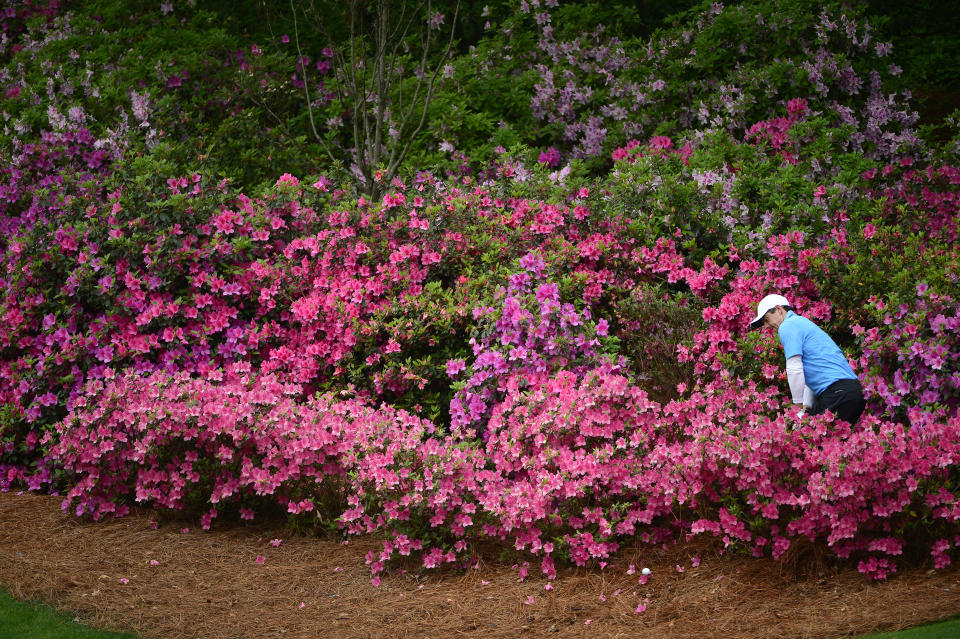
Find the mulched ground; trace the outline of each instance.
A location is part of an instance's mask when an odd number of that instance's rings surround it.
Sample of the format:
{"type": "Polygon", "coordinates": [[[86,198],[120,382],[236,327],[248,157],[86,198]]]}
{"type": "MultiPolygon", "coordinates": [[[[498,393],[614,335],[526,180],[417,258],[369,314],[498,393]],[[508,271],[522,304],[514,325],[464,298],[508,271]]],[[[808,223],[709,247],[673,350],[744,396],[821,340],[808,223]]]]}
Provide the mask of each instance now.
{"type": "Polygon", "coordinates": [[[726,556],[695,547],[637,548],[623,553],[602,570],[567,570],[547,590],[534,565],[527,580],[519,583],[516,570],[489,557],[476,570],[423,575],[393,572],[377,587],[371,586],[363,555],[378,546],[375,539],[352,540],[349,544],[309,537],[292,537],[280,527],[233,527],[204,533],[183,522],[166,521],[153,530],[150,511],[103,523],[84,523],[59,511],[60,498],[28,494],[0,493],[0,584],[19,599],[43,599],[95,626],[119,630],[132,630],[155,639],[442,637],[542,637],[825,638],[907,627],[960,613],[960,570],[910,570],[879,584],[871,584],[853,570],[799,575],[772,561],[726,556]],[[646,586],[626,572],[630,563],[652,568],[646,586]],[[637,615],[634,611],[643,599],[649,599],[647,610],[637,615]],[[690,565],[694,553],[703,556],[699,567],[690,565]],[[279,547],[269,545],[272,539],[283,539],[279,547]]]}

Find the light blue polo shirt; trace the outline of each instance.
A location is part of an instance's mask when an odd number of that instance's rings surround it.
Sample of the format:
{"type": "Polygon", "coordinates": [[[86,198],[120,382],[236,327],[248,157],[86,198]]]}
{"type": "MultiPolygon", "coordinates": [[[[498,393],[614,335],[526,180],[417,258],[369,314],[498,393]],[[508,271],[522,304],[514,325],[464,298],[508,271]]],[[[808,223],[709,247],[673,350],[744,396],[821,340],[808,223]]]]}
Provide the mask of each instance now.
{"type": "Polygon", "coordinates": [[[840,349],[826,333],[810,320],[789,310],[778,330],[778,335],[787,359],[797,355],[801,355],[805,382],[815,394],[819,395],[834,382],[843,379],[858,379],[840,349]]]}

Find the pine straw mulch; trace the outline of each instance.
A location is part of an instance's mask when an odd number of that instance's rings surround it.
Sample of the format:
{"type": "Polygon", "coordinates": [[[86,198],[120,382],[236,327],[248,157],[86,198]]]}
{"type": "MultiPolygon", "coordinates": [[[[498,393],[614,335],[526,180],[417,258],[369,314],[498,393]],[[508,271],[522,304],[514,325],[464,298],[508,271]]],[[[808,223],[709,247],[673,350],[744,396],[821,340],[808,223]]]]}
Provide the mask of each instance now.
{"type": "MultiPolygon", "coordinates": [[[[548,592],[535,564],[527,581],[518,582],[516,570],[490,556],[475,570],[422,575],[393,571],[378,588],[371,586],[364,555],[378,545],[375,539],[352,540],[349,544],[310,537],[292,537],[279,526],[234,526],[203,533],[182,522],[167,521],[152,529],[153,512],[138,512],[122,519],[88,524],[61,512],[58,497],[0,492],[0,584],[19,599],[43,599],[95,626],[137,632],[156,639],[303,637],[516,637],[522,635],[542,637],[825,638],[907,627],[960,613],[960,570],[910,570],[874,585],[853,570],[812,569],[803,574],[772,561],[717,554],[706,547],[636,548],[623,552],[604,569],[571,569],[562,573],[548,592]],[[626,573],[629,563],[651,567],[653,573],[645,586],[626,573]],[[650,599],[646,612],[633,614],[639,600],[650,599]],[[703,563],[693,568],[689,557],[700,552],[703,563]],[[284,539],[278,548],[268,544],[274,538],[284,539]]],[[[812,566],[808,556],[795,557],[795,565],[812,566]]]]}

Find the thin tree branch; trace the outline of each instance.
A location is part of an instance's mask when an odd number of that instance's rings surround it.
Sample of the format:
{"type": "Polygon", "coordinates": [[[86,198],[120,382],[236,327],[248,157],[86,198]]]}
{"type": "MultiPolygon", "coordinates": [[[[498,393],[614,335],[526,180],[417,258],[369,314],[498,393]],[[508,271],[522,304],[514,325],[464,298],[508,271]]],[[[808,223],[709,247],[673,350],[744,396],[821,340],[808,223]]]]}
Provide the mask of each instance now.
{"type": "Polygon", "coordinates": [[[454,39],[456,21],[459,14],[459,10],[461,2],[458,0],[455,9],[454,17],[451,23],[450,36],[446,48],[437,64],[429,83],[427,94],[424,99],[424,105],[422,111],[420,120],[415,130],[408,135],[406,143],[402,151],[394,157],[391,153],[391,161],[388,167],[388,176],[392,178],[399,165],[405,158],[411,146],[413,141],[422,129],[426,121],[429,107],[432,97],[433,90],[436,79],[451,51],[454,39]]]}
{"type": "Polygon", "coordinates": [[[325,141],[319,134],[316,128],[313,113],[313,107],[309,91],[309,80],[307,73],[305,61],[303,57],[299,39],[299,33],[297,17],[297,11],[294,5],[294,1],[290,0],[290,6],[293,13],[294,23],[295,40],[298,56],[298,62],[302,70],[304,90],[310,125],[311,129],[316,140],[320,143],[331,162],[336,162],[335,158],[325,141]]]}

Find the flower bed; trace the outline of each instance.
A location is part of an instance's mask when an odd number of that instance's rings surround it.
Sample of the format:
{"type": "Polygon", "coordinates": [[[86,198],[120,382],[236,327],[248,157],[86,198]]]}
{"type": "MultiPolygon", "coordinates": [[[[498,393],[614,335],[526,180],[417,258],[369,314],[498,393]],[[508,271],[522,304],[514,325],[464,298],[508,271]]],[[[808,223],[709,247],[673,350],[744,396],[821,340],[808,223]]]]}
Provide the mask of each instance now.
{"type": "MultiPolygon", "coordinates": [[[[175,116],[169,95],[151,103],[148,79],[174,91],[203,68],[214,92],[230,89],[229,73],[196,60],[175,73],[154,70],[130,96],[110,95],[126,127],[112,128],[93,115],[95,93],[122,74],[92,82],[66,113],[9,89],[13,155],[1,170],[0,489],[19,484],[66,493],[65,506],[80,516],[123,515],[133,502],[194,513],[208,528],[216,517],[286,513],[302,524],[384,535],[383,551],[369,557],[375,580],[396,556],[418,553],[425,567],[470,560],[473,545],[491,539],[528,554],[551,577],[558,558],[578,564],[605,560],[630,538],[662,542],[706,533],[722,544],[779,557],[804,539],[826,546],[874,578],[884,578],[902,555],[947,565],[959,541],[957,451],[960,403],[956,152],[925,147],[908,113],[881,109],[882,78],[868,70],[888,49],[866,46],[869,30],[825,10],[810,28],[818,44],[807,66],[790,63],[776,99],[753,108],[701,86],[708,114],[728,103],[730,113],[709,129],[692,129],[695,114],[672,88],[622,131],[619,149],[590,132],[600,125],[577,106],[534,104],[533,117],[569,127],[573,137],[542,152],[498,149],[480,174],[412,172],[376,186],[383,197],[363,197],[342,167],[302,177],[280,171],[265,184],[240,186],[205,169],[183,170],[183,150],[163,147],[158,121],[175,116]],[[785,293],[799,312],[823,325],[843,347],[865,386],[869,412],[854,426],[827,418],[800,418],[786,402],[780,352],[773,335],[746,330],[758,299],[772,290],[785,293]],[[640,136],[647,119],[679,108],[683,126],[640,136]],[[591,175],[563,154],[590,156],[606,166],[591,175]],[[829,48],[837,38],[856,66],[829,48]],[[872,79],[868,96],[858,92],[864,72],[872,79]]],[[[55,48],[92,24],[67,14],[4,26],[24,44],[11,53],[29,77],[50,65],[55,48]]],[[[615,99],[626,100],[629,71],[605,49],[592,55],[606,66],[615,99]]],[[[673,34],[645,62],[671,68],[686,36],[673,34]]],[[[270,64],[228,55],[226,62],[275,86],[270,64]]],[[[741,24],[750,15],[710,6],[703,27],[741,24]]],[[[562,56],[544,15],[544,52],[558,69],[583,63],[562,56]]],[[[78,70],[63,61],[58,83],[83,82],[78,70]]],[[[758,92],[767,76],[754,68],[747,85],[758,92]]]]}

